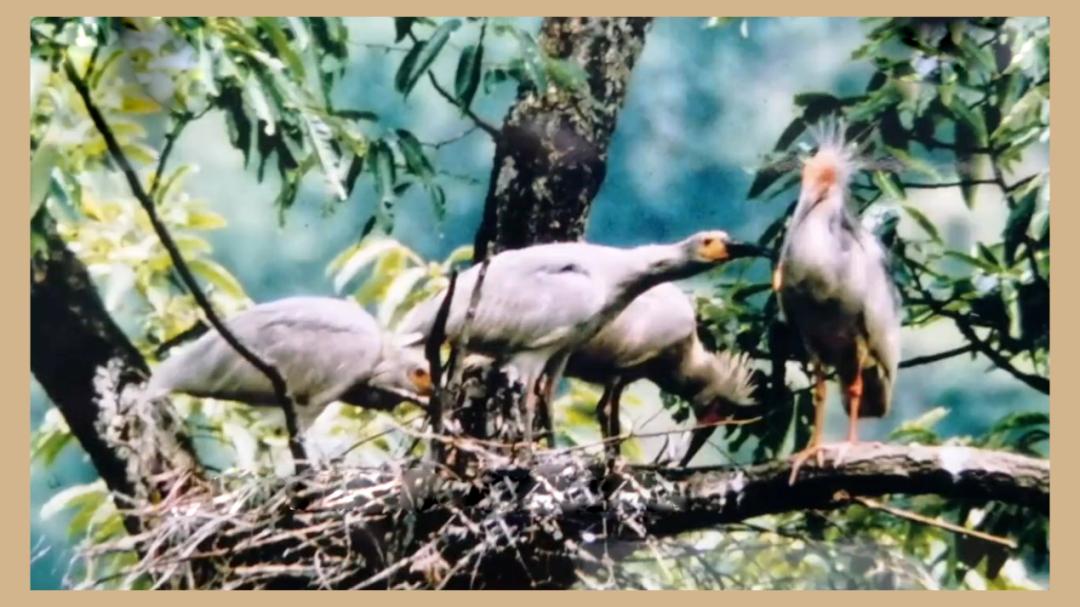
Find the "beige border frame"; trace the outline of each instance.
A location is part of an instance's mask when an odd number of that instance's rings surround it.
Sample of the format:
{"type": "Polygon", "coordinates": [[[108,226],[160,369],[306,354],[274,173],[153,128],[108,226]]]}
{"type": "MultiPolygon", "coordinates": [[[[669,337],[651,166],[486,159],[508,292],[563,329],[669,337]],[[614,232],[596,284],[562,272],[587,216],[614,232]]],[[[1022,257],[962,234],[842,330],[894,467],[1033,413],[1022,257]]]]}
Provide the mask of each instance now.
{"type": "MultiPolygon", "coordinates": [[[[12,388],[2,427],[2,466],[14,481],[10,484],[11,498],[0,502],[0,515],[8,541],[3,556],[3,587],[13,592],[9,600],[59,603],[67,599],[47,591],[29,592],[29,498],[28,433],[25,403],[29,403],[29,386],[24,370],[29,369],[29,291],[25,273],[29,244],[27,195],[29,161],[23,136],[28,110],[25,93],[15,91],[1,100],[4,127],[3,164],[13,193],[0,223],[0,262],[4,282],[13,292],[2,301],[3,345],[0,384],[12,388]]],[[[1021,4],[996,0],[941,3],[916,0],[890,6],[890,13],[865,2],[834,0],[811,5],[793,0],[765,2],[708,2],[701,0],[668,0],[662,4],[637,0],[594,0],[588,3],[551,0],[530,6],[487,0],[457,0],[451,4],[432,0],[400,0],[391,6],[336,0],[304,3],[303,14],[377,15],[381,13],[442,15],[448,13],[507,15],[601,15],[616,14],[690,16],[748,13],[756,16],[917,14],[922,16],[1015,14],[1050,15],[1056,35],[1052,38],[1052,62],[1079,56],[1077,40],[1068,35],[1070,12],[1062,5],[1040,0],[1021,4]]],[[[189,0],[181,5],[155,5],[127,0],[86,1],[52,0],[18,4],[3,21],[0,58],[15,90],[29,79],[26,25],[32,15],[147,14],[147,8],[169,11],[181,8],[184,14],[295,14],[297,3],[249,0],[231,3],[226,11],[219,1],[189,0]]],[[[1058,515],[1051,523],[1051,539],[1057,541],[1058,552],[1053,557],[1050,591],[1022,599],[1040,604],[1065,598],[1068,592],[1066,575],[1079,557],[1067,538],[1077,538],[1078,522],[1074,517],[1058,515]]],[[[1060,70],[1056,84],[1057,110],[1054,119],[1057,142],[1077,141],[1074,115],[1076,83],[1068,77],[1069,70],[1060,70]]],[[[872,600],[886,604],[916,600],[934,604],[968,601],[1000,605],[1016,600],[1016,595],[1005,593],[955,595],[926,592],[924,596],[879,592],[872,600]]],[[[867,599],[864,591],[821,595],[813,592],[798,597],[755,594],[752,601],[782,604],[797,601],[813,604],[850,604],[867,599]]],[[[1075,408],[1052,405],[1074,400],[1076,384],[1059,382],[1051,400],[1054,422],[1061,433],[1080,415],[1075,408]]],[[[1072,362],[1078,348],[1070,341],[1078,322],[1066,313],[1052,327],[1058,351],[1058,363],[1072,362]]],[[[1056,511],[1077,497],[1077,489],[1071,478],[1058,478],[1051,501],[1056,511]]],[[[1054,229],[1070,230],[1080,211],[1076,204],[1059,202],[1053,217],[1054,229]]],[[[1068,441],[1057,444],[1052,458],[1059,462],[1057,474],[1075,475],[1068,466],[1062,470],[1059,464],[1077,461],[1077,446],[1068,441]]],[[[497,591],[473,596],[440,596],[440,603],[502,602],[510,598],[497,591]]],[[[1065,280],[1052,290],[1051,309],[1061,309],[1080,287],[1065,280]]],[[[92,593],[77,599],[103,605],[146,600],[132,593],[103,596],[92,593]]],[[[1070,144],[1050,156],[1054,170],[1075,166],[1078,158],[1070,144]]],[[[1058,238],[1051,250],[1060,259],[1077,252],[1080,239],[1058,238]]],[[[426,603],[426,595],[409,593],[386,598],[366,596],[362,600],[426,603]]],[[[727,599],[702,591],[687,591],[679,599],[702,603],[727,599]]],[[[1076,186],[1069,180],[1058,183],[1057,201],[1074,201],[1076,186]]],[[[653,595],[619,594],[614,600],[643,604],[653,600],[653,595]]],[[[153,599],[174,605],[191,599],[168,592],[153,599]]],[[[318,601],[355,601],[358,597],[322,592],[318,601]]],[[[513,594],[513,601],[551,600],[530,592],[513,594]]],[[[278,594],[259,599],[283,605],[295,598],[278,594]]],[[[558,600],[588,601],[579,590],[558,600]]],[[[223,605],[229,598],[205,596],[202,600],[223,605]]],[[[1067,375],[1059,372],[1054,381],[1064,381],[1067,375]]],[[[744,591],[737,601],[752,599],[744,591]]]]}

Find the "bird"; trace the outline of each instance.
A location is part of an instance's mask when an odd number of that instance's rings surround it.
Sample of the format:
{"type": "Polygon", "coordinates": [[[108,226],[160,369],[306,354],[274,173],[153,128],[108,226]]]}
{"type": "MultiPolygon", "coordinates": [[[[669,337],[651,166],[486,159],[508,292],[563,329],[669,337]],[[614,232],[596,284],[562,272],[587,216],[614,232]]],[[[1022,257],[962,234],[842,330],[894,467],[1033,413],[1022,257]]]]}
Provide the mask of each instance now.
{"type": "MultiPolygon", "coordinates": [[[[354,302],[330,297],[295,296],[258,304],[226,319],[225,325],[237,340],[280,373],[295,407],[298,428],[303,435],[328,405],[336,401],[377,410],[390,410],[403,401],[422,402],[433,389],[428,364],[417,349],[400,347],[390,332],[385,331],[366,310],[354,302]]],[[[255,406],[280,407],[270,379],[234,350],[218,332],[212,330],[179,349],[154,369],[144,391],[146,398],[158,398],[174,392],[200,397],[243,402],[255,406]]]]}
{"type": "Polygon", "coordinates": [[[831,447],[822,443],[827,367],[835,370],[842,388],[843,405],[849,417],[847,441],[838,445],[837,461],[841,459],[848,448],[858,442],[858,418],[885,416],[890,408],[900,357],[901,299],[890,272],[887,252],[876,236],[863,226],[848,202],[848,186],[859,165],[853,145],[845,142],[843,122],[835,120],[820,123],[814,133],[818,151],[803,163],[799,196],[773,275],[773,285],[782,314],[802,340],[813,366],[814,430],[808,446],[794,455],[790,483],[794,483],[801,465],[813,455],[822,466],[824,450],[831,447]]]}
{"type": "Polygon", "coordinates": [[[691,301],[683,291],[672,283],[661,283],[639,296],[614,319],[570,356],[565,375],[605,386],[597,408],[601,429],[610,455],[618,455],[618,444],[611,440],[620,435],[619,406],[622,389],[641,378],[650,381],[664,391],[689,401],[699,427],[692,434],[690,444],[679,465],[686,466],[715,430],[717,423],[732,417],[740,406],[749,408],[756,404],[753,395],[755,388],[748,356],[727,351],[716,353],[708,351],[698,337],[695,311],[691,301]]]}
{"type": "MultiPolygon", "coordinates": [[[[726,260],[760,253],[757,247],[733,240],[725,231],[701,231],[679,242],[622,248],[582,242],[555,242],[504,251],[459,274],[444,329],[451,343],[463,338],[472,293],[483,268],[485,273],[474,315],[468,325],[469,351],[491,357],[500,368],[509,365],[517,371],[524,389],[524,439],[531,445],[537,398],[544,404],[539,412],[549,446],[554,439],[549,408],[553,390],[561,377],[570,354],[644,291],[660,283],[685,278],[704,271],[726,260]]],[[[420,303],[407,313],[397,328],[406,343],[418,343],[430,334],[444,294],[440,293],[420,303]]]]}

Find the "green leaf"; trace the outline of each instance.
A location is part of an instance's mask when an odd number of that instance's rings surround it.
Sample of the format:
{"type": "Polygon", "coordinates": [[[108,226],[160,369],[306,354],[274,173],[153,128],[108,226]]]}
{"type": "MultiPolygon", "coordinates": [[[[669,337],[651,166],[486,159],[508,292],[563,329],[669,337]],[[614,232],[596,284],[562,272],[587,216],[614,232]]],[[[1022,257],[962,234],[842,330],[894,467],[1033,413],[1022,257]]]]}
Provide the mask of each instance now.
{"type": "Polygon", "coordinates": [[[371,158],[370,166],[375,182],[376,191],[381,204],[387,204],[393,200],[393,187],[396,181],[396,172],[392,150],[384,140],[378,140],[372,143],[369,154],[371,158]]]}
{"type": "Polygon", "coordinates": [[[358,121],[368,121],[373,122],[378,120],[378,115],[374,112],[366,110],[334,110],[333,115],[340,117],[358,121]]]}
{"type": "Polygon", "coordinates": [[[785,151],[806,129],[806,121],[802,118],[797,116],[785,129],[780,136],[774,148],[777,151],[785,151]]]}
{"type": "Polygon", "coordinates": [[[380,324],[385,327],[393,326],[397,319],[400,308],[402,304],[420,281],[427,275],[427,267],[414,267],[403,270],[392,279],[387,287],[379,304],[377,318],[380,324]]]}
{"type": "Polygon", "coordinates": [[[1033,188],[1027,191],[1011,210],[1007,219],[1003,234],[1004,246],[1004,258],[1007,265],[1011,266],[1015,260],[1016,251],[1026,235],[1035,212],[1040,188],[1033,188]]]}
{"type": "Polygon", "coordinates": [[[284,61],[288,67],[298,78],[303,79],[306,73],[302,59],[295,51],[296,45],[289,40],[276,17],[261,17],[256,19],[257,23],[266,31],[278,54],[284,61]]]}
{"type": "Polygon", "coordinates": [[[446,214],[446,201],[445,192],[441,186],[434,184],[428,184],[427,189],[434,207],[437,219],[441,222],[445,220],[446,214]]]}
{"type": "Polygon", "coordinates": [[[302,108],[299,113],[306,137],[314,151],[324,177],[332,194],[342,201],[346,200],[348,196],[341,178],[339,164],[340,158],[332,146],[334,135],[329,126],[315,113],[302,108]]]}
{"type": "Polygon", "coordinates": [[[194,274],[203,278],[227,295],[239,299],[246,299],[247,297],[241,284],[231,273],[218,263],[206,258],[198,258],[187,261],[188,265],[194,274]]]}
{"type": "Polygon", "coordinates": [[[452,32],[460,27],[461,23],[460,19],[449,19],[438,26],[431,36],[425,41],[414,46],[415,55],[412,51],[406,56],[398,73],[400,79],[396,79],[395,83],[402,94],[407,96],[415,86],[421,77],[425,75],[448,40],[452,32]],[[406,67],[406,61],[412,60],[406,67]],[[405,76],[401,76],[404,70],[405,76]]]}
{"type": "Polygon", "coordinates": [[[886,197],[899,201],[905,200],[906,196],[902,186],[895,175],[881,170],[878,170],[873,173],[872,180],[883,193],[886,197]]]}
{"type": "Polygon", "coordinates": [[[582,93],[588,93],[588,73],[574,60],[549,58],[545,62],[546,74],[557,88],[567,91],[582,93]]]}
{"type": "Polygon", "coordinates": [[[50,188],[53,168],[58,164],[62,157],[57,147],[49,141],[42,142],[32,157],[30,171],[30,217],[34,216],[38,208],[45,200],[50,188]]]}
{"type": "Polygon", "coordinates": [[[788,169],[788,165],[793,161],[791,155],[778,159],[766,165],[759,169],[754,178],[747,194],[747,198],[754,198],[758,197],[762,194],[772,185],[782,177],[791,173],[788,169]]]}
{"type": "Polygon", "coordinates": [[[934,241],[940,244],[942,241],[939,233],[934,223],[927,218],[923,213],[914,207],[909,205],[902,205],[904,210],[923,230],[934,241]]]}
{"type": "Polygon", "coordinates": [[[425,181],[430,180],[434,173],[432,166],[423,151],[422,146],[418,139],[409,131],[402,129],[396,129],[398,147],[404,158],[406,167],[412,174],[416,175],[425,181]]]}
{"type": "Polygon", "coordinates": [[[520,68],[525,81],[538,91],[545,91],[547,87],[546,71],[544,67],[543,54],[539,46],[530,34],[515,28],[511,31],[518,42],[521,53],[520,68]]]}
{"type": "Polygon", "coordinates": [[[410,32],[412,26],[417,19],[413,17],[394,17],[395,27],[395,42],[401,42],[410,32]]]}
{"type": "Polygon", "coordinates": [[[369,265],[391,250],[406,248],[394,239],[381,237],[373,237],[355,245],[347,254],[335,259],[328,269],[333,271],[335,267],[341,267],[334,275],[333,284],[335,292],[341,293],[347,284],[369,265]]]}
{"type": "Polygon", "coordinates": [[[362,172],[364,163],[364,156],[354,155],[351,162],[348,170],[343,182],[343,184],[348,195],[350,196],[355,186],[355,183],[359,176],[362,172]]]}
{"type": "Polygon", "coordinates": [[[990,274],[997,274],[1001,269],[982,259],[954,250],[948,250],[944,252],[945,256],[962,261],[967,264],[978,268],[990,274]]]}
{"type": "Polygon", "coordinates": [[[462,108],[469,108],[477,90],[480,82],[484,49],[482,45],[469,45],[461,52],[455,76],[455,95],[462,108]]]}
{"type": "Polygon", "coordinates": [[[940,180],[941,176],[932,165],[922,160],[917,158],[907,151],[899,148],[888,146],[883,146],[887,152],[902,164],[908,169],[926,176],[936,181],[940,180]]]}
{"type": "Polygon", "coordinates": [[[416,61],[426,44],[426,41],[418,41],[413,46],[406,54],[401,63],[396,73],[394,82],[395,88],[398,92],[405,93],[407,89],[410,78],[416,65],[416,61]]]}

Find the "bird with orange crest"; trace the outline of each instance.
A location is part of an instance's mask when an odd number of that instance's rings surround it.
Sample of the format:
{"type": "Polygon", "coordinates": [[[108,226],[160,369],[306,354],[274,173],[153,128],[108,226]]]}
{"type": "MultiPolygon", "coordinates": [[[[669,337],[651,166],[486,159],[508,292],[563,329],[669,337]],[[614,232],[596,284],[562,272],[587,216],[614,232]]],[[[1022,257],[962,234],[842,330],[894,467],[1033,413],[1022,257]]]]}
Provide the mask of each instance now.
{"type": "Polygon", "coordinates": [[[854,146],[846,140],[842,122],[828,120],[815,133],[817,152],[804,163],[798,201],[789,225],[772,281],[783,315],[803,341],[813,367],[814,430],[808,446],[794,455],[790,482],[794,482],[805,461],[813,456],[821,467],[826,449],[838,450],[836,461],[841,460],[847,448],[858,441],[857,424],[859,417],[883,417],[889,410],[900,357],[901,299],[889,270],[888,253],[874,234],[864,227],[849,202],[848,186],[860,166],[854,146]],[[842,402],[850,419],[847,440],[837,445],[823,444],[827,371],[834,369],[842,389],[842,402]]]}

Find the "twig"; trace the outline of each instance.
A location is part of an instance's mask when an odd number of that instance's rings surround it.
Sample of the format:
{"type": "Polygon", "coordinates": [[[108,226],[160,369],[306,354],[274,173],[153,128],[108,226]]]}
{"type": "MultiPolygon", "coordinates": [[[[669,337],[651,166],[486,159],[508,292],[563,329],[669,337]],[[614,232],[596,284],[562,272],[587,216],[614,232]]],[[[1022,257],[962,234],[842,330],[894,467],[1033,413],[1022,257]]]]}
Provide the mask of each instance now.
{"type": "Polygon", "coordinates": [[[899,363],[899,368],[907,368],[931,363],[961,355],[967,353],[973,352],[976,347],[972,344],[966,344],[959,347],[933,354],[908,359],[899,363]]]}
{"type": "MultiPolygon", "coordinates": [[[[435,90],[445,99],[450,103],[461,110],[463,114],[473,121],[475,125],[481,129],[493,139],[497,141],[500,137],[500,133],[499,129],[479,116],[469,107],[464,105],[440,84],[434,74],[429,70],[427,74],[430,82],[435,90]]],[[[415,44],[419,42],[418,37],[410,31],[409,36],[415,44]]]]}
{"type": "Polygon", "coordinates": [[[1018,548],[1015,541],[988,533],[966,528],[952,523],[931,518],[918,513],[902,509],[879,502],[870,498],[855,496],[852,500],[868,508],[884,512],[900,518],[940,528],[955,533],[972,537],[1004,546],[1014,550],[1018,548]]]}
{"type": "Polygon", "coordinates": [[[152,199],[156,198],[157,191],[160,185],[167,162],[172,152],[175,143],[186,126],[193,119],[193,115],[187,112],[175,116],[176,123],[171,130],[166,134],[164,146],[159,156],[157,166],[152,176],[150,186],[147,194],[152,199]]]}
{"type": "Polygon", "coordinates": [[[111,157],[117,164],[126,178],[132,193],[146,212],[153,228],[187,289],[191,294],[211,325],[234,350],[269,379],[284,413],[287,428],[290,435],[290,446],[297,468],[303,467],[306,459],[304,450],[298,439],[298,432],[295,411],[284,379],[275,367],[265,362],[247,348],[228,330],[199,286],[167,228],[157,215],[154,202],[141,185],[139,177],[121,148],[111,128],[100,110],[93,101],[87,84],[79,75],[69,58],[64,58],[64,67],[66,74],[80,96],[97,130],[101,133],[111,157]]]}
{"type": "Polygon", "coordinates": [[[467,137],[481,128],[478,124],[474,124],[459,134],[444,140],[433,142],[424,142],[421,144],[437,150],[448,145],[455,143],[467,137]]]}
{"type": "MultiPolygon", "coordinates": [[[[425,353],[429,366],[429,371],[433,389],[429,402],[429,415],[431,419],[433,434],[441,434],[443,429],[443,397],[445,393],[442,380],[442,366],[440,351],[446,336],[446,325],[457,284],[457,270],[452,270],[446,292],[434,319],[433,328],[425,344],[425,353]]],[[[431,448],[436,461],[442,461],[443,455],[442,443],[433,442],[431,448]]]]}

